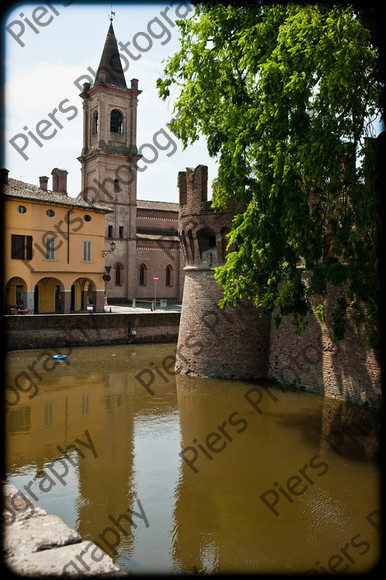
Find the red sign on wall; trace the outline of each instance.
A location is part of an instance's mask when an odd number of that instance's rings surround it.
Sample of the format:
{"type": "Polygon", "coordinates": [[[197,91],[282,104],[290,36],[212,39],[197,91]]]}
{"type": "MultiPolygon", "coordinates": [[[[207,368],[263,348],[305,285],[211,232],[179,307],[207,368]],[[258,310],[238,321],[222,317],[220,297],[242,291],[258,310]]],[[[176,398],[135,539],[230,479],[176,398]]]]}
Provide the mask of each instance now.
{"type": "Polygon", "coordinates": [[[159,276],[158,275],[154,275],[153,278],[154,281],[159,281],[159,276]]]}

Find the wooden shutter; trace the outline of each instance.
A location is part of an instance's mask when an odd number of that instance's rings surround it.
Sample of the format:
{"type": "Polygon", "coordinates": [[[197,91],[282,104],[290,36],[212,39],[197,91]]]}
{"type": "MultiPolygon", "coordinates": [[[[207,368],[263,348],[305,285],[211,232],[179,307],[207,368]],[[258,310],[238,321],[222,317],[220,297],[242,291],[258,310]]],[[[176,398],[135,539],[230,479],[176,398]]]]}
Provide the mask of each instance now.
{"type": "Polygon", "coordinates": [[[27,260],[31,260],[32,258],[32,236],[26,236],[25,239],[25,259],[27,260]]]}

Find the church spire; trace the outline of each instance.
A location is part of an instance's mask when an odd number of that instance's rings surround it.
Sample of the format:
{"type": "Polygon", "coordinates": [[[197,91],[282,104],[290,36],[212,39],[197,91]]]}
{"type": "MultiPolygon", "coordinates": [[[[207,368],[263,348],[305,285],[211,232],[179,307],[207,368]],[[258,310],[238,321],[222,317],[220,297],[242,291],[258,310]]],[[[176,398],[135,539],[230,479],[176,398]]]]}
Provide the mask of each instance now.
{"type": "Polygon", "coordinates": [[[111,18],[110,19],[110,23],[102,55],[96,75],[95,85],[107,83],[120,88],[127,88],[119,53],[116,39],[111,18]]]}

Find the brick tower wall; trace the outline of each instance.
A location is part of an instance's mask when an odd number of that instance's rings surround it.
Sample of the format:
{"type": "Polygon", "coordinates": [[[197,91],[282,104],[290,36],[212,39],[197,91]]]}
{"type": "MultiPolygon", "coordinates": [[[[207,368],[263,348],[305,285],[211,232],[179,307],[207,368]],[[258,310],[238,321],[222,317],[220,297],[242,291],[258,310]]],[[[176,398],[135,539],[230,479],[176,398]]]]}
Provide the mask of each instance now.
{"type": "Polygon", "coordinates": [[[217,305],[222,296],[222,289],[215,280],[212,270],[187,268],[185,274],[183,301],[178,340],[176,367],[181,372],[213,377],[247,379],[267,377],[270,327],[270,318],[260,318],[257,310],[247,303],[235,308],[227,307],[221,310],[217,305]]]}

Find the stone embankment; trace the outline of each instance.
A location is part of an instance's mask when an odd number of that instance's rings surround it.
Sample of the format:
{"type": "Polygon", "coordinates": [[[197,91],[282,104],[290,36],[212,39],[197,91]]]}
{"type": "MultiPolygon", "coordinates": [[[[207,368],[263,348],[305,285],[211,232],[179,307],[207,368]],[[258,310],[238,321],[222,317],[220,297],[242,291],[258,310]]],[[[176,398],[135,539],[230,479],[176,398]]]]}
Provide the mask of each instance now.
{"type": "Polygon", "coordinates": [[[7,350],[35,349],[49,347],[53,345],[58,347],[97,346],[113,344],[151,343],[158,342],[173,342],[177,341],[180,318],[180,312],[149,312],[140,313],[120,313],[59,314],[12,316],[4,316],[5,338],[7,350]]]}
{"type": "Polygon", "coordinates": [[[26,508],[24,497],[13,484],[4,484],[3,488],[4,500],[3,509],[4,531],[3,544],[5,563],[12,572],[19,575],[35,577],[48,576],[121,576],[125,575],[114,563],[110,556],[95,544],[89,541],[83,541],[80,535],[65,524],[57,515],[47,515],[46,511],[28,499],[29,506],[33,505],[33,510],[26,508]],[[78,562],[80,557],[82,565],[76,566],[68,566],[72,562],[78,562]]]}

